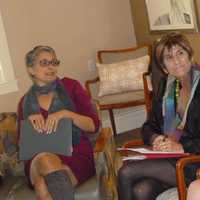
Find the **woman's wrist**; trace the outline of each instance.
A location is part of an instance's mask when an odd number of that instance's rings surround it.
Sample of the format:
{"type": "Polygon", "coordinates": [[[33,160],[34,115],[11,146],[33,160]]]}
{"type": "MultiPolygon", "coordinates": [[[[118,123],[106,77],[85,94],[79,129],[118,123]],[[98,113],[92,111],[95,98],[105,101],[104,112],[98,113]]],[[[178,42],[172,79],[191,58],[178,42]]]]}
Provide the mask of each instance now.
{"type": "Polygon", "coordinates": [[[152,146],[154,142],[157,137],[162,136],[158,134],[153,134],[150,139],[150,143],[152,146]]]}
{"type": "Polygon", "coordinates": [[[64,111],[63,117],[64,115],[64,118],[68,118],[72,120],[73,122],[73,112],[70,111],[66,109],[64,111]]]}

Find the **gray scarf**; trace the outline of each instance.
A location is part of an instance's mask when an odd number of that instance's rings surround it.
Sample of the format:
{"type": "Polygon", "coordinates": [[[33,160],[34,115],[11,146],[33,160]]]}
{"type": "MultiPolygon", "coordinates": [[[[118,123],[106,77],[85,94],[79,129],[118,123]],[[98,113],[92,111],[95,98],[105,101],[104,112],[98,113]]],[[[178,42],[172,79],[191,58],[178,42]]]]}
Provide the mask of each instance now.
{"type": "MultiPolygon", "coordinates": [[[[23,119],[27,119],[29,115],[40,113],[40,107],[37,98],[36,94],[47,94],[50,92],[55,92],[56,94],[50,107],[48,111],[49,114],[52,113],[56,112],[60,110],[65,109],[69,110],[73,112],[75,111],[75,107],[71,99],[66,90],[59,79],[57,79],[57,80],[51,83],[41,87],[35,84],[32,86],[26,94],[24,98],[23,105],[23,119]]],[[[81,131],[78,127],[73,124],[72,129],[72,141],[73,145],[75,145],[79,144],[80,140],[81,131]]]]}

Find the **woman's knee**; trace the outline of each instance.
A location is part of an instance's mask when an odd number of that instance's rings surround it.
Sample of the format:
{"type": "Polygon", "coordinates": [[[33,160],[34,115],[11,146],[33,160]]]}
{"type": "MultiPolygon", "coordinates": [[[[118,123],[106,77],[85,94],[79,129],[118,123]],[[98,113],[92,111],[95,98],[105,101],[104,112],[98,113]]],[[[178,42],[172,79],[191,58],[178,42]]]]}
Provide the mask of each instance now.
{"type": "Polygon", "coordinates": [[[39,153],[33,160],[31,166],[31,168],[33,168],[41,175],[45,175],[52,172],[56,170],[58,170],[62,168],[62,163],[60,159],[57,155],[50,153],[39,153]]]}
{"type": "Polygon", "coordinates": [[[119,179],[126,179],[124,180],[129,179],[130,179],[131,173],[132,175],[134,170],[131,165],[125,165],[123,166],[119,169],[118,174],[119,179]]]}
{"type": "Polygon", "coordinates": [[[164,189],[160,183],[156,180],[148,178],[143,179],[139,180],[134,184],[133,185],[133,191],[132,189],[133,195],[133,199],[138,200],[143,200],[156,199],[156,198],[164,189]]]}

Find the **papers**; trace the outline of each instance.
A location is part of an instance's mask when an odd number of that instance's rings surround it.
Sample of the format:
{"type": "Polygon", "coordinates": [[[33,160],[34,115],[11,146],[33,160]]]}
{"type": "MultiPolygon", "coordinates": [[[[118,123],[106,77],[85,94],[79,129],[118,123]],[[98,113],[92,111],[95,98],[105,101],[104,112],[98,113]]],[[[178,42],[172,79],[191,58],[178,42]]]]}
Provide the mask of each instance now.
{"type": "Polygon", "coordinates": [[[118,148],[118,151],[122,152],[122,157],[123,157],[122,159],[123,161],[128,160],[135,160],[152,159],[170,158],[172,158],[184,157],[190,155],[189,153],[177,152],[168,152],[156,151],[150,150],[146,148],[118,148]],[[123,155],[124,154],[125,152],[125,155],[123,155]]]}
{"type": "Polygon", "coordinates": [[[124,161],[129,160],[142,160],[147,159],[147,157],[143,155],[139,156],[140,155],[136,156],[125,156],[121,159],[124,161]]]}
{"type": "Polygon", "coordinates": [[[181,154],[184,152],[173,152],[165,151],[167,152],[161,151],[156,151],[150,150],[146,148],[118,148],[119,151],[123,150],[136,152],[144,154],[181,154]]]}

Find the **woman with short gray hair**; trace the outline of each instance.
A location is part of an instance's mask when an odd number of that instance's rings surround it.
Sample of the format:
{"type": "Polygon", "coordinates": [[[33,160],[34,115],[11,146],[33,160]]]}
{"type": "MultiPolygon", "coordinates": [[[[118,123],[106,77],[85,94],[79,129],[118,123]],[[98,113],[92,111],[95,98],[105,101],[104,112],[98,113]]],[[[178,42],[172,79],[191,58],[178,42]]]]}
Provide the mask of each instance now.
{"type": "MultiPolygon", "coordinates": [[[[53,48],[46,46],[36,46],[26,54],[25,60],[27,66],[27,70],[33,81],[33,84],[24,96],[19,103],[18,111],[19,129],[19,135],[23,120],[28,120],[37,132],[37,134],[55,134],[58,126],[61,119],[69,119],[72,124],[72,141],[71,156],[62,155],[55,153],[45,152],[41,152],[32,157],[31,159],[25,160],[25,173],[28,179],[30,187],[34,188],[38,199],[45,200],[51,200],[49,199],[59,200],[74,199],[74,187],[82,183],[95,174],[95,169],[94,164],[92,147],[88,139],[84,133],[86,132],[95,133],[99,127],[99,120],[97,114],[93,109],[90,99],[86,92],[78,81],[66,77],[61,79],[57,75],[58,67],[60,63],[53,48]]],[[[67,135],[69,130],[65,130],[67,135]]]]}

